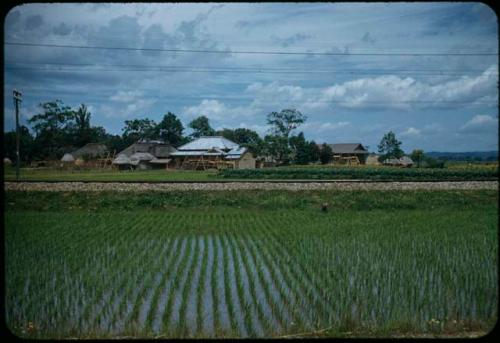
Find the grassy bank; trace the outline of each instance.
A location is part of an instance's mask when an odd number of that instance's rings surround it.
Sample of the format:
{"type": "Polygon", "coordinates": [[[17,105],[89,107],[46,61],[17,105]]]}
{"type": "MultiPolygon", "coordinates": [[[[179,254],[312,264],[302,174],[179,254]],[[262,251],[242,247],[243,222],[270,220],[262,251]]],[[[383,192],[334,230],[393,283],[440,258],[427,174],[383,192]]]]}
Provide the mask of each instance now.
{"type": "Polygon", "coordinates": [[[6,192],[5,235],[6,324],[16,335],[29,338],[187,337],[275,337],[313,332],[322,337],[386,337],[394,335],[465,335],[469,332],[488,332],[496,322],[498,297],[497,272],[498,191],[423,191],[289,192],[285,191],[140,193],[6,192]],[[330,202],[330,210],[324,214],[318,207],[322,201],[330,202]]]}

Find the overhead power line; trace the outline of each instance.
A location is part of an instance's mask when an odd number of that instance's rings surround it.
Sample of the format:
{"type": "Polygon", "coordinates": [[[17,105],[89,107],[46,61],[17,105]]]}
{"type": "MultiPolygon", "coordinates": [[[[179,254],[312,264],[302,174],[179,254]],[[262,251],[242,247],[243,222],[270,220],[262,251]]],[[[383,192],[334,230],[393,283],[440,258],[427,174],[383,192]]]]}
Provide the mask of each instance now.
{"type": "Polygon", "coordinates": [[[246,73],[266,73],[305,74],[316,73],[351,74],[371,74],[400,73],[424,75],[462,75],[466,73],[482,73],[485,69],[456,69],[452,70],[440,69],[381,69],[377,68],[361,69],[325,69],[311,70],[313,69],[302,70],[294,68],[264,67],[209,67],[154,65],[112,64],[67,63],[41,62],[12,62],[8,61],[6,65],[6,70],[28,70],[67,71],[75,70],[94,71],[147,71],[174,72],[223,72],[246,73]],[[19,67],[10,65],[28,65],[37,67],[19,67]],[[90,67],[94,69],[80,68],[81,67],[90,67]],[[107,68],[105,69],[96,69],[94,68],[107,68]],[[115,67],[120,69],[111,69],[115,67]]]}
{"type": "Polygon", "coordinates": [[[325,52],[297,52],[275,51],[264,51],[222,50],[208,50],[186,49],[147,48],[99,46],[77,45],[55,44],[32,43],[20,42],[5,42],[4,45],[16,46],[39,47],[61,48],[82,49],[109,50],[138,51],[161,52],[195,53],[224,54],[252,54],[275,55],[300,55],[309,56],[313,55],[324,56],[498,56],[498,53],[488,53],[484,52],[468,53],[456,53],[450,52],[446,53],[442,52],[436,53],[432,53],[428,52],[424,53],[399,52],[395,53],[381,53],[371,52],[359,53],[325,52]]]}

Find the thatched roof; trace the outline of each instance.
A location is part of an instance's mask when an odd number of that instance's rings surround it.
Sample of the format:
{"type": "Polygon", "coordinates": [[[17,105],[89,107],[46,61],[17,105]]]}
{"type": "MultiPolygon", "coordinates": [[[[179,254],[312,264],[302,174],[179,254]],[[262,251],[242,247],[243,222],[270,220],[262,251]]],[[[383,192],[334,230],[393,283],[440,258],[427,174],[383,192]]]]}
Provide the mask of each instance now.
{"type": "Polygon", "coordinates": [[[73,155],[69,153],[65,153],[61,159],[62,162],[74,162],[75,160],[74,156],[73,155]]]}
{"type": "Polygon", "coordinates": [[[369,154],[369,153],[364,147],[361,143],[340,143],[336,144],[328,144],[332,150],[334,155],[335,154],[369,154]]]}
{"type": "Polygon", "coordinates": [[[126,165],[131,164],[130,158],[123,154],[119,154],[113,161],[112,163],[118,165],[126,165]]]}
{"type": "Polygon", "coordinates": [[[131,156],[130,157],[130,163],[134,165],[136,165],[142,161],[150,161],[156,158],[152,154],[145,152],[147,153],[138,152],[140,153],[135,153],[131,156]]]}
{"type": "Polygon", "coordinates": [[[159,141],[141,141],[134,143],[128,147],[118,153],[118,155],[122,154],[129,157],[136,153],[149,153],[159,158],[164,158],[170,156],[170,154],[176,151],[174,147],[168,144],[163,143],[159,141]]]}
{"type": "Polygon", "coordinates": [[[82,147],[72,152],[71,154],[75,158],[84,157],[82,156],[97,157],[102,156],[109,152],[106,146],[106,145],[98,143],[88,143],[82,147]]]}
{"type": "Polygon", "coordinates": [[[12,164],[12,161],[8,158],[7,157],[3,159],[3,163],[6,164],[12,164]]]}

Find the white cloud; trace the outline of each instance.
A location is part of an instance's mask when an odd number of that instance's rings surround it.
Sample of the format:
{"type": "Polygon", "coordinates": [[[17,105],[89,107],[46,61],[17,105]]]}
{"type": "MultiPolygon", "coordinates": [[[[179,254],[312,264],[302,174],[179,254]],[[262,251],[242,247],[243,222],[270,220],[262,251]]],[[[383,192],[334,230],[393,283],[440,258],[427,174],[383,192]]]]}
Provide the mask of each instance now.
{"type": "Polygon", "coordinates": [[[406,137],[419,137],[421,134],[421,130],[413,127],[409,127],[409,128],[400,134],[401,136],[406,137]]]}
{"type": "Polygon", "coordinates": [[[465,133],[484,133],[492,131],[495,132],[498,130],[498,119],[488,115],[475,115],[460,128],[460,132],[465,133]]]}
{"type": "Polygon", "coordinates": [[[111,101],[120,102],[130,102],[135,101],[142,97],[144,93],[141,91],[118,91],[117,93],[113,95],[109,98],[111,101]]]}

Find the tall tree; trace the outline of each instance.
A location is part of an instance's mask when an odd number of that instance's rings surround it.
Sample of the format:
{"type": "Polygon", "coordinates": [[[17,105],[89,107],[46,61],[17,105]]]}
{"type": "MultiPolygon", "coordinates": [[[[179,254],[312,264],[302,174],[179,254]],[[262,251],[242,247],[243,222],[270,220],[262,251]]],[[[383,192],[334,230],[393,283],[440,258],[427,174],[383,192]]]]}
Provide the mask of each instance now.
{"type": "Polygon", "coordinates": [[[378,151],[381,155],[380,159],[384,160],[388,158],[401,158],[404,154],[400,147],[402,143],[396,139],[395,134],[391,131],[390,131],[384,135],[380,142],[378,146],[378,151]]]}
{"type": "Polygon", "coordinates": [[[58,100],[39,104],[43,112],[35,115],[27,121],[32,127],[35,133],[34,146],[34,155],[41,159],[49,158],[50,159],[60,158],[64,152],[72,147],[74,142],[72,140],[71,130],[73,126],[74,113],[69,106],[65,106],[61,100],[58,100]]]}
{"type": "Polygon", "coordinates": [[[308,143],[309,145],[309,161],[313,163],[315,163],[319,160],[320,156],[320,149],[319,147],[314,140],[313,140],[308,143]]]}
{"type": "Polygon", "coordinates": [[[176,147],[183,143],[183,134],[184,128],[181,122],[174,113],[169,112],[165,114],[162,120],[156,127],[156,132],[159,137],[166,142],[176,147]]]}
{"type": "Polygon", "coordinates": [[[293,136],[289,138],[290,146],[292,151],[294,163],[302,165],[308,164],[311,158],[310,155],[310,148],[308,142],[305,140],[303,132],[300,132],[297,136],[293,136]]]}
{"type": "Polygon", "coordinates": [[[89,113],[85,104],[81,104],[77,111],[72,111],[73,115],[74,125],[74,145],[78,146],[82,146],[88,143],[92,142],[92,134],[93,134],[90,123],[91,113],[89,113]]]}
{"type": "Polygon", "coordinates": [[[279,112],[271,112],[267,117],[267,123],[272,127],[273,135],[279,135],[288,139],[289,136],[292,130],[296,129],[300,124],[304,123],[307,118],[308,117],[304,115],[299,111],[295,109],[285,109],[279,112]]]}
{"type": "Polygon", "coordinates": [[[152,120],[146,118],[144,119],[126,120],[124,128],[122,128],[123,133],[122,134],[123,139],[129,144],[131,144],[141,139],[156,139],[156,123],[152,120]]]}
{"type": "Polygon", "coordinates": [[[192,130],[193,128],[193,133],[190,135],[194,138],[198,138],[202,136],[212,136],[215,134],[215,130],[211,127],[209,123],[209,119],[205,116],[204,117],[203,115],[198,117],[191,121],[188,125],[192,130]]]}
{"type": "Polygon", "coordinates": [[[321,146],[319,158],[322,164],[326,164],[330,163],[333,159],[333,152],[330,146],[325,143],[324,142],[321,146]]]}
{"type": "Polygon", "coordinates": [[[287,164],[290,162],[290,158],[291,150],[288,144],[288,140],[284,137],[277,135],[266,135],[264,139],[263,150],[264,154],[272,157],[277,160],[279,164],[287,164]]]}

